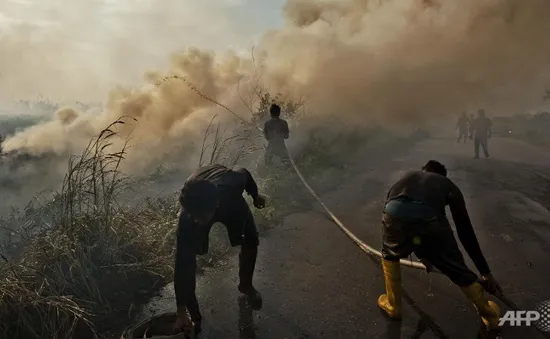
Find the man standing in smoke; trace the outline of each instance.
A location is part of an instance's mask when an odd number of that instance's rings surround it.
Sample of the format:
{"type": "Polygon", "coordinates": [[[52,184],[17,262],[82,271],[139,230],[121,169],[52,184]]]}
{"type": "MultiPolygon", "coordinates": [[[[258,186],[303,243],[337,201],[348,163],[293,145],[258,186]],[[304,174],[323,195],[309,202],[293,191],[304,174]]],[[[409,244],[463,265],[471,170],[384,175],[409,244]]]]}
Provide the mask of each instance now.
{"type": "Polygon", "coordinates": [[[267,166],[271,165],[273,156],[279,157],[284,164],[288,163],[288,157],[285,140],[289,138],[289,130],[288,123],[284,120],[280,118],[281,110],[280,106],[276,104],[271,104],[270,111],[271,119],[265,122],[264,127],[264,136],[268,142],[268,145],[265,154],[265,165],[267,166]]]}
{"type": "Polygon", "coordinates": [[[422,171],[410,171],[394,184],[388,192],[383,214],[383,232],[382,263],[385,281],[386,293],[381,295],[378,300],[378,305],[392,319],[401,319],[402,305],[400,259],[405,258],[414,252],[419,259],[435,267],[456,284],[476,307],[489,337],[496,338],[499,332],[499,321],[500,311],[498,305],[486,298],[484,291],[496,294],[502,293],[502,289],[493,277],[488,264],[481,250],[467,211],[463,196],[459,188],[448,178],[445,166],[434,160],[430,160],[422,167],[422,171]],[[466,266],[464,259],[456,241],[450,224],[445,214],[446,204],[450,207],[459,239],[481,275],[481,279],[466,266]]]}
{"type": "Polygon", "coordinates": [[[215,164],[203,167],[199,169],[187,179],[181,191],[179,200],[181,207],[178,224],[174,280],[174,287],[177,305],[177,320],[175,326],[176,330],[187,330],[193,328],[196,334],[200,333],[202,319],[195,291],[196,287],[196,255],[203,255],[209,252],[209,233],[214,223],[219,222],[225,225],[229,236],[231,247],[241,246],[239,258],[239,281],[238,290],[248,298],[252,308],[257,310],[262,307],[262,298],[259,292],[253,287],[253,278],[258,250],[259,240],[258,233],[252,213],[242,194],[245,190],[252,198],[254,206],[259,209],[265,208],[265,198],[259,194],[257,185],[249,171],[243,168],[232,170],[224,166],[215,164]]]}
{"type": "Polygon", "coordinates": [[[479,160],[479,150],[480,144],[483,149],[485,157],[487,158],[489,157],[488,146],[488,140],[491,136],[491,132],[492,122],[489,118],[485,116],[485,112],[482,108],[478,112],[478,117],[472,121],[471,125],[470,138],[474,138],[474,158],[479,160]]]}
{"type": "Polygon", "coordinates": [[[456,129],[457,127],[458,132],[458,136],[457,143],[459,143],[463,138],[463,142],[466,143],[468,136],[468,129],[470,121],[469,120],[464,111],[459,118],[457,122],[456,129]]]}

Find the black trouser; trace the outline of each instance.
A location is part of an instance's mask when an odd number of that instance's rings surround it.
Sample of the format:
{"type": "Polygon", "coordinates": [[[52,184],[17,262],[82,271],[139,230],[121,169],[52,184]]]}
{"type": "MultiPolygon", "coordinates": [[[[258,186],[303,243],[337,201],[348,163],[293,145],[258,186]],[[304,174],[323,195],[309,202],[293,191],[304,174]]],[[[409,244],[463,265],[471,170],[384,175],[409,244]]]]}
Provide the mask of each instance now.
{"type": "MultiPolygon", "coordinates": [[[[230,241],[231,247],[241,246],[239,257],[239,286],[244,287],[251,287],[254,273],[258,250],[259,240],[259,236],[252,213],[243,197],[243,200],[235,202],[231,209],[233,212],[230,216],[223,218],[219,222],[225,225],[227,230],[230,241]]],[[[187,308],[194,322],[200,322],[202,318],[195,292],[194,294],[188,297],[187,308]]],[[[207,227],[202,235],[202,245],[199,253],[202,255],[208,253],[209,243],[209,233],[212,226],[207,227]]]]}
{"type": "MultiPolygon", "coordinates": [[[[253,279],[258,250],[258,246],[243,244],[241,246],[241,250],[239,254],[239,286],[244,287],[251,287],[253,279]]],[[[196,293],[194,292],[187,299],[187,308],[193,322],[198,323],[202,322],[202,317],[196,293]]]]}
{"type": "Polygon", "coordinates": [[[419,259],[427,261],[448,277],[452,282],[461,287],[470,285],[478,279],[477,275],[470,270],[466,265],[449,223],[445,217],[441,218],[434,218],[430,220],[414,221],[395,218],[384,212],[383,221],[383,243],[382,254],[384,259],[390,261],[398,261],[401,259],[406,258],[414,252],[419,259]]]}
{"type": "Polygon", "coordinates": [[[489,157],[488,148],[488,138],[486,137],[477,137],[474,139],[474,143],[475,157],[478,158],[479,156],[479,150],[480,144],[483,149],[483,150],[485,157],[489,157]]]}
{"type": "Polygon", "coordinates": [[[284,142],[273,142],[269,143],[266,149],[264,157],[264,161],[265,165],[271,165],[273,157],[275,156],[279,157],[279,158],[283,164],[288,164],[289,161],[288,156],[287,150],[285,145],[284,142]]]}

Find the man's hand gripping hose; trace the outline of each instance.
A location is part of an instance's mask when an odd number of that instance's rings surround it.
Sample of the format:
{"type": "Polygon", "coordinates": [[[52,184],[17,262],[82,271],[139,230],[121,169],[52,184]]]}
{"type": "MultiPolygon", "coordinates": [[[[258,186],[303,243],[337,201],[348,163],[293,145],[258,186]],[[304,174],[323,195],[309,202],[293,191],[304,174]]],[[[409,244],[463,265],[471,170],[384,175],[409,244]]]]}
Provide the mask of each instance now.
{"type": "MultiPolygon", "coordinates": [[[[306,180],[297,166],[287,148],[287,153],[290,163],[304,186],[327,213],[331,221],[352,241],[364,252],[377,258],[382,258],[381,252],[368,245],[360,239],[350,230],[335,216],[311,187],[306,180]]],[[[161,83],[172,79],[182,81],[192,90],[204,99],[224,109],[239,120],[263,133],[263,129],[251,123],[240,116],[228,107],[205,95],[184,77],[175,75],[176,76],[165,77],[156,85],[160,86],[161,83]]],[[[429,273],[433,273],[442,274],[436,269],[430,264],[426,262],[424,263],[420,261],[401,259],[400,264],[407,267],[423,270],[429,273]]],[[[501,289],[488,288],[488,285],[483,283],[481,278],[482,284],[487,291],[499,299],[512,310],[519,310],[518,306],[506,297],[503,293],[501,289]]],[[[534,327],[546,338],[550,338],[549,334],[542,331],[537,327],[534,327]]]]}

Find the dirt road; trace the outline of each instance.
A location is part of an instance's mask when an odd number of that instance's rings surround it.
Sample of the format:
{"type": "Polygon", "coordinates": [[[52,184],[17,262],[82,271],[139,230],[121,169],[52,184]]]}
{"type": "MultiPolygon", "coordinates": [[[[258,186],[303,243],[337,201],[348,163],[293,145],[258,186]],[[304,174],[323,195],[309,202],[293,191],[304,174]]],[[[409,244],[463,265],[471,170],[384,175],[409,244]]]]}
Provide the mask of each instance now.
{"type": "MultiPolygon", "coordinates": [[[[203,339],[242,338],[283,339],[362,338],[476,338],[478,319],[474,309],[462,294],[447,278],[405,268],[403,276],[404,286],[410,298],[405,304],[404,319],[401,323],[388,321],[377,308],[376,299],[384,289],[381,269],[345,237],[324,215],[312,199],[311,211],[289,215],[281,224],[269,231],[262,240],[256,284],[264,297],[264,309],[253,313],[238,302],[237,281],[237,258],[232,255],[221,268],[209,272],[199,280],[199,297],[205,319],[203,339]]],[[[472,144],[457,144],[451,139],[433,139],[419,143],[410,150],[391,159],[375,163],[370,161],[367,154],[358,156],[355,166],[361,166],[365,170],[322,198],[335,214],[362,239],[377,248],[381,242],[380,215],[384,195],[388,186],[402,171],[419,168],[428,159],[438,159],[447,165],[450,176],[463,190],[483,250],[495,276],[499,279],[510,298],[522,308],[534,309],[536,303],[550,299],[550,254],[550,156],[543,150],[512,139],[493,139],[490,145],[492,158],[472,160],[472,144]]],[[[538,338],[538,333],[529,327],[508,327],[504,327],[504,338],[538,338]]],[[[158,311],[175,309],[171,288],[150,307],[158,311]]]]}

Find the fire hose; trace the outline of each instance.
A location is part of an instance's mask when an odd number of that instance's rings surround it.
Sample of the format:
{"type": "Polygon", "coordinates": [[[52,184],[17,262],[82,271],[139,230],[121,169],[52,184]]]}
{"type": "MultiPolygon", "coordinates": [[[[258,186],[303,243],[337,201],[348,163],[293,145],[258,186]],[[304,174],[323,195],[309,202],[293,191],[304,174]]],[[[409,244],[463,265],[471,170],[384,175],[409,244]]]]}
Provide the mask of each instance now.
{"type": "MultiPolygon", "coordinates": [[[[333,223],[351,240],[364,252],[370,255],[381,259],[382,255],[381,252],[373,248],[361,240],[340,221],[330,210],[307,182],[292,158],[288,150],[287,149],[287,154],[293,168],[304,186],[323,208],[330,218],[333,223]]],[[[431,267],[429,268],[421,262],[418,261],[401,259],[399,263],[403,266],[424,270],[430,273],[442,274],[441,272],[431,267]]],[[[516,304],[503,294],[492,294],[496,297],[504,304],[511,309],[516,311],[521,309],[516,304]]],[[[549,334],[542,331],[539,327],[535,326],[535,329],[546,338],[550,338],[549,334]]]]}
{"type": "MultiPolygon", "coordinates": [[[[367,244],[359,238],[340,221],[331,211],[308,183],[296,164],[287,148],[287,156],[295,172],[304,186],[327,213],[333,223],[355,244],[365,253],[376,258],[382,259],[382,253],[367,244]]],[[[203,93],[184,77],[176,76],[164,77],[162,80],[163,82],[175,79],[183,82],[192,90],[204,99],[224,109],[237,118],[237,119],[263,133],[263,129],[251,123],[236,113],[230,108],[207,96],[203,93]]],[[[423,270],[429,273],[443,274],[439,271],[431,267],[427,267],[423,262],[411,260],[401,259],[399,263],[403,266],[423,270]]],[[[512,301],[502,294],[493,294],[512,310],[519,310],[519,307],[512,301]]],[[[546,338],[550,338],[550,335],[536,326],[534,327],[546,338]]]]}
{"type": "MultiPolygon", "coordinates": [[[[286,151],[291,164],[296,173],[305,187],[321,206],[329,216],[332,222],[334,222],[345,235],[349,238],[363,251],[368,254],[378,258],[382,258],[381,252],[368,245],[360,239],[339,220],[330,210],[308,183],[304,177],[287,149],[286,151]]],[[[224,109],[241,121],[250,126],[263,133],[263,129],[257,126],[252,124],[233,111],[232,109],[207,96],[203,93],[184,77],[176,75],[162,78],[162,83],[173,79],[184,82],[188,87],[204,99],[224,109]]],[[[436,273],[440,273],[439,271],[432,269],[428,269],[422,262],[410,260],[403,259],[399,260],[402,266],[404,266],[436,273]]]]}

